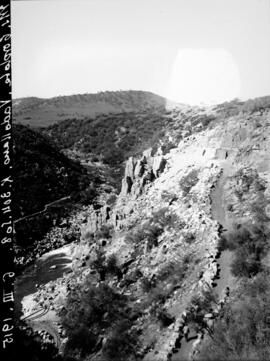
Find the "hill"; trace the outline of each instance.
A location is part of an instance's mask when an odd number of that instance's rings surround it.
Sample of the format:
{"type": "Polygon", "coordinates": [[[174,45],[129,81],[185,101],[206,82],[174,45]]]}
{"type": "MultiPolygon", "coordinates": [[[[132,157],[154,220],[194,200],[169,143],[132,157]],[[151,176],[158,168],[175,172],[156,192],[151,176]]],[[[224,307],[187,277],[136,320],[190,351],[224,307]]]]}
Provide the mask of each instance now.
{"type": "MultiPolygon", "coordinates": [[[[150,92],[140,91],[107,91],[94,94],[82,94],[67,96],[60,96],[47,99],[36,98],[34,97],[15,99],[13,102],[13,118],[14,122],[32,126],[32,127],[43,126],[47,126],[68,118],[73,118],[80,119],[86,116],[93,118],[98,115],[102,114],[150,110],[160,110],[165,109],[168,102],[166,99],[150,92]]],[[[170,106],[174,105],[171,101],[170,106]]]]}
{"type": "MultiPolygon", "coordinates": [[[[267,97],[251,100],[244,103],[236,100],[209,108],[186,107],[160,112],[132,112],[98,116],[94,119],[71,120],[40,130],[53,142],[57,141],[64,153],[84,157],[97,165],[103,164],[105,151],[119,147],[119,156],[107,161],[107,166],[113,170],[125,163],[122,175],[121,190],[112,202],[104,198],[98,208],[91,205],[76,214],[76,236],[68,239],[73,242],[65,247],[45,254],[36,264],[40,286],[37,290],[33,285],[24,300],[24,314],[40,307],[50,311],[45,315],[47,330],[62,347],[64,359],[104,361],[109,360],[148,361],[173,360],[233,360],[237,354],[242,359],[268,360],[270,355],[268,315],[269,311],[270,233],[269,221],[270,211],[270,159],[269,155],[270,105],[267,97]],[[59,278],[60,266],[69,260],[69,272],[59,278]],[[124,142],[126,131],[132,132],[133,127],[135,139],[124,142]],[[95,145],[95,137],[103,142],[95,145]],[[148,146],[141,154],[139,148],[148,146]],[[99,132],[93,134],[98,125],[99,132]]],[[[35,315],[30,324],[36,331],[43,327],[43,318],[35,315]]],[[[48,237],[55,238],[56,227],[42,241],[45,251],[48,237]]],[[[64,239],[62,232],[59,237],[64,239]]]]}
{"type": "MultiPolygon", "coordinates": [[[[48,318],[51,325],[60,317],[59,335],[63,338],[69,337],[64,349],[64,357],[86,360],[154,360],[201,359],[211,359],[232,360],[237,351],[244,360],[247,352],[256,359],[270,359],[267,319],[269,288],[269,232],[270,175],[269,140],[270,113],[268,104],[262,105],[259,99],[246,104],[236,101],[207,109],[195,108],[159,114],[160,121],[146,113],[142,123],[149,119],[149,129],[157,125],[159,138],[162,127],[166,123],[167,136],[179,140],[163,152],[162,146],[146,150],[141,154],[135,153],[155,132],[149,132],[142,143],[137,140],[133,142],[130,152],[135,152],[126,162],[123,174],[121,191],[113,204],[105,204],[100,209],[89,208],[84,216],[88,219],[81,226],[80,241],[69,246],[67,253],[72,259],[72,269],[69,274],[43,285],[32,297],[36,307],[45,306],[53,311],[48,318]]],[[[48,128],[49,132],[56,134],[63,148],[85,146],[84,132],[94,138],[89,142],[90,152],[95,135],[91,126],[92,120],[82,120],[80,126],[84,131],[77,130],[71,120],[66,129],[74,138],[61,138],[64,128],[48,128]]],[[[113,138],[117,126],[113,125],[108,129],[113,139],[109,144],[109,135],[100,136],[110,150],[122,137],[113,138]]],[[[117,123],[122,125],[132,116],[126,113],[122,118],[116,114],[117,123]]],[[[104,116],[96,119],[95,128],[100,123],[105,128],[104,116]]],[[[140,123],[135,116],[131,121],[139,127],[140,123]]],[[[98,134],[107,133],[101,127],[98,134]]],[[[34,327],[40,327],[37,321],[33,321],[34,327]]],[[[109,125],[114,123],[112,119],[108,118],[109,125]]],[[[143,137],[143,130],[137,132],[143,137]]]]}

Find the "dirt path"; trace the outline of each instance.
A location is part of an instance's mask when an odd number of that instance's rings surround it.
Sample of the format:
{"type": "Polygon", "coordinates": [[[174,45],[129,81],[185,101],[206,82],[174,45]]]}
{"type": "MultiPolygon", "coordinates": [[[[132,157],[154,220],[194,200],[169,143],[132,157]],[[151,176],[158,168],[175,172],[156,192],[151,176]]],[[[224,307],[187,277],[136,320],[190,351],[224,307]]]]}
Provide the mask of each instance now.
{"type": "MultiPolygon", "coordinates": [[[[231,221],[227,218],[226,205],[224,201],[224,187],[227,181],[228,177],[232,174],[233,170],[232,163],[228,160],[222,164],[223,171],[221,176],[218,181],[211,195],[212,215],[213,219],[217,220],[219,224],[221,224],[224,229],[223,234],[231,230],[232,226],[231,221]]],[[[221,299],[223,291],[228,285],[231,289],[233,282],[233,277],[230,270],[230,267],[232,259],[232,252],[227,250],[222,252],[218,261],[220,268],[220,277],[216,280],[214,290],[218,297],[221,299]]],[[[185,361],[190,359],[190,354],[192,350],[192,346],[196,336],[192,331],[187,341],[184,339],[181,340],[181,345],[179,351],[172,356],[171,361],[185,361]]]]}
{"type": "MultiPolygon", "coordinates": [[[[226,210],[226,204],[224,200],[224,193],[225,195],[224,187],[228,179],[228,177],[232,175],[233,171],[232,162],[228,161],[223,163],[223,173],[219,180],[217,185],[213,191],[211,196],[212,208],[212,217],[216,220],[222,225],[223,229],[223,235],[232,230],[232,221],[228,217],[226,210]]],[[[215,292],[220,296],[222,292],[226,286],[231,286],[233,282],[233,277],[230,270],[230,267],[233,256],[233,252],[226,250],[222,252],[218,262],[221,270],[220,275],[220,279],[216,283],[215,292]]]]}
{"type": "Polygon", "coordinates": [[[36,216],[40,214],[42,214],[48,211],[48,208],[65,200],[67,200],[71,198],[70,196],[67,196],[62,198],[45,205],[43,210],[39,211],[29,215],[23,217],[18,219],[13,222],[15,224],[23,220],[24,220],[35,217],[36,216]]]}

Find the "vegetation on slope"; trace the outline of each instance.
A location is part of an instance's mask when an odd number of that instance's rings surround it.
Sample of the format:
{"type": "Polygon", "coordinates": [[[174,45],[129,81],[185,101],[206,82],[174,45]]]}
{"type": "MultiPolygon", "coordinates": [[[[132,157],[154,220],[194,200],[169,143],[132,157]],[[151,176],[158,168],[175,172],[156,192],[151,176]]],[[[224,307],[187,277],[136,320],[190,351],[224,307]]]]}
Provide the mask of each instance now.
{"type": "Polygon", "coordinates": [[[92,202],[97,193],[97,187],[100,182],[100,176],[91,168],[86,169],[78,163],[67,158],[61,151],[51,144],[47,138],[32,130],[22,125],[14,125],[13,130],[15,147],[14,154],[14,198],[13,212],[15,220],[25,217],[27,218],[16,223],[16,237],[17,245],[25,247],[31,247],[35,241],[39,241],[55,222],[62,216],[67,216],[70,212],[73,206],[74,202],[80,202],[84,204],[88,204],[92,202]],[[65,197],[69,197],[64,203],[53,204],[46,208],[46,205],[65,197]],[[42,212],[31,219],[26,217],[39,212],[42,212]]]}
{"type": "Polygon", "coordinates": [[[240,169],[233,178],[232,188],[244,214],[248,210],[249,218],[248,222],[236,224],[233,231],[228,233],[220,242],[220,249],[231,249],[234,253],[231,269],[232,273],[239,279],[239,285],[234,292],[230,302],[226,305],[219,319],[214,326],[214,332],[211,338],[203,346],[198,360],[218,360],[225,361],[236,360],[265,361],[270,359],[270,310],[269,301],[270,293],[269,272],[270,272],[268,259],[269,255],[269,241],[270,237],[268,225],[269,219],[265,213],[265,205],[267,201],[264,192],[266,188],[263,181],[253,169],[240,169]],[[260,207],[254,206],[254,200],[260,201],[260,207]]]}
{"type": "Polygon", "coordinates": [[[166,105],[166,99],[150,92],[142,91],[106,91],[93,94],[81,94],[66,96],[60,96],[47,99],[34,98],[34,97],[18,99],[14,100],[14,110],[13,108],[14,121],[23,124],[33,127],[42,126],[47,126],[63,120],[67,118],[73,118],[80,119],[86,116],[93,118],[101,114],[138,111],[142,111],[151,109],[164,110],[166,105]]]}
{"type": "Polygon", "coordinates": [[[239,360],[248,360],[252,361],[256,360],[265,361],[270,359],[270,307],[269,300],[270,294],[269,271],[265,270],[257,275],[255,278],[247,279],[243,285],[237,292],[232,302],[227,305],[224,309],[222,317],[215,323],[214,332],[211,341],[204,345],[198,360],[212,361],[217,360],[223,361],[239,360]]]}
{"type": "MultiPolygon", "coordinates": [[[[66,300],[60,310],[61,322],[69,339],[64,352],[66,358],[71,357],[73,361],[84,360],[108,361],[117,360],[134,360],[143,356],[146,346],[156,341],[149,339],[148,328],[151,323],[157,329],[161,330],[173,323],[176,319],[167,311],[166,302],[173,295],[175,290],[180,288],[191,263],[191,257],[187,255],[183,260],[175,259],[164,263],[154,277],[143,275],[144,270],[140,266],[120,264],[116,254],[105,255],[105,251],[101,247],[96,249],[95,257],[90,253],[84,264],[85,269],[90,269],[90,273],[80,283],[75,279],[71,282],[70,291],[66,300]]],[[[179,218],[174,214],[169,213],[166,207],[152,213],[151,217],[141,226],[135,225],[127,234],[128,241],[136,245],[137,255],[143,253],[144,245],[146,241],[149,247],[155,247],[158,238],[165,229],[175,228],[179,227],[179,218]]],[[[112,237],[110,230],[104,228],[103,231],[88,237],[83,241],[97,245],[100,241],[112,237]]]]}
{"type": "Polygon", "coordinates": [[[76,162],[69,159],[56,148],[50,144],[48,140],[38,133],[22,125],[14,125],[13,130],[15,147],[14,156],[14,173],[16,176],[14,179],[14,215],[15,219],[42,210],[46,204],[67,196],[74,195],[87,187],[90,183],[91,178],[86,169],[76,162]]]}
{"type": "Polygon", "coordinates": [[[167,119],[166,114],[151,113],[147,112],[141,113],[129,112],[131,113],[122,113],[106,115],[101,115],[93,119],[70,119],[49,127],[45,129],[45,133],[49,135],[62,149],[70,148],[74,148],[84,153],[92,153],[101,158],[107,164],[111,166],[118,166],[131,155],[139,154],[145,149],[154,145],[156,146],[165,133],[164,129],[173,119],[167,119]]]}

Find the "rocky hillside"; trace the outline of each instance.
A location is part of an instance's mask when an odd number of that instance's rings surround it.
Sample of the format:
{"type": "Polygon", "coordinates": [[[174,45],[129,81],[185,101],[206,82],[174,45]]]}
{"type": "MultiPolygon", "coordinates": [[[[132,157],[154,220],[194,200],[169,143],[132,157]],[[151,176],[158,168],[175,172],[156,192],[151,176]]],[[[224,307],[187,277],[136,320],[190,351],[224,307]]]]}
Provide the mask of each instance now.
{"type": "MultiPolygon", "coordinates": [[[[128,158],[126,163],[121,186],[121,192],[113,203],[109,204],[104,200],[103,206],[97,210],[90,206],[84,214],[86,218],[81,227],[80,242],[70,245],[68,253],[72,260],[72,271],[63,277],[40,286],[37,292],[30,297],[33,301],[32,307],[41,307],[50,310],[45,322],[52,324],[58,321],[58,326],[52,333],[62,340],[60,349],[63,357],[86,361],[131,360],[157,361],[198,359],[203,360],[220,360],[245,359],[268,360],[270,355],[267,315],[270,310],[267,298],[269,291],[269,265],[270,167],[269,144],[270,110],[264,100],[255,100],[247,103],[235,102],[220,105],[207,110],[207,117],[197,109],[190,109],[184,114],[180,111],[175,117],[175,129],[185,119],[178,144],[165,152],[161,145],[128,158]]],[[[31,323],[34,330],[40,329],[41,325],[38,320],[31,323]]]]}
{"type": "MultiPolygon", "coordinates": [[[[32,127],[43,126],[47,126],[68,118],[83,119],[85,116],[93,118],[100,114],[104,114],[124,112],[133,112],[151,110],[162,110],[166,108],[167,100],[162,97],[149,92],[139,91],[121,91],[111,92],[107,91],[94,94],[82,94],[67,96],[62,96],[46,99],[37,98],[31,97],[27,98],[15,99],[13,105],[13,118],[14,122],[32,126],[32,127]]],[[[170,106],[174,105],[171,101],[170,106]]]]}

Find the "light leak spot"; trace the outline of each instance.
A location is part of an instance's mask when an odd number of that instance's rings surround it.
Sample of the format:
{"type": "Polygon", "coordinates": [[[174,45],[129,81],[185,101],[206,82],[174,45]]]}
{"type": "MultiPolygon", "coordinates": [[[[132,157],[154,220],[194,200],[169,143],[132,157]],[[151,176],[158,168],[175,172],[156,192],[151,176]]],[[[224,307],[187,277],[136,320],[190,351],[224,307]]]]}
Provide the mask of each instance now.
{"type": "Polygon", "coordinates": [[[171,75],[168,86],[167,98],[174,101],[193,105],[206,104],[214,104],[226,101],[239,97],[241,87],[239,70],[230,52],[223,49],[183,49],[178,51],[176,58],[173,65],[171,75]]]}

